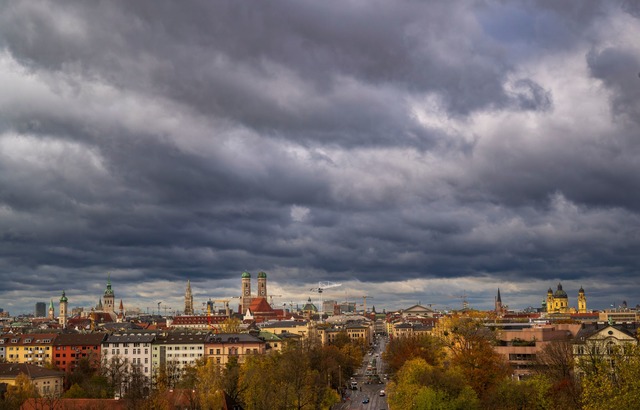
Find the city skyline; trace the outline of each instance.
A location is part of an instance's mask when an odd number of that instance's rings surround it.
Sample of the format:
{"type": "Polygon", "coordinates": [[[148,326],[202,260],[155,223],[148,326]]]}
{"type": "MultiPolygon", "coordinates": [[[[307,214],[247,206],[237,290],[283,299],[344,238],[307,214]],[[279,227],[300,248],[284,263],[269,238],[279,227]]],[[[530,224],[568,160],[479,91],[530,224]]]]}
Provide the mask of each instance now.
{"type": "Polygon", "coordinates": [[[0,309],[24,313],[66,291],[71,306],[96,304],[110,272],[118,299],[143,308],[164,299],[175,308],[190,279],[197,309],[200,298],[236,296],[242,271],[269,273],[272,293],[305,300],[320,280],[344,284],[335,294],[337,300],[373,295],[372,305],[394,309],[419,302],[454,309],[465,292],[472,307],[491,309],[498,287],[510,308],[538,307],[548,288],[562,282],[573,305],[579,288],[585,288],[590,310],[639,303],[640,191],[639,171],[640,99],[640,7],[629,1],[534,2],[452,1],[438,3],[273,1],[265,4],[205,3],[14,1],[0,5],[0,251],[0,309]]]}
{"type": "MultiPolygon", "coordinates": [[[[417,304],[430,307],[435,310],[444,311],[460,310],[466,302],[471,309],[491,311],[495,309],[495,298],[499,290],[492,296],[486,297],[484,291],[478,292],[464,290],[459,294],[444,294],[432,293],[429,298],[414,300],[387,291],[381,295],[363,291],[359,293],[348,283],[344,289],[342,282],[338,287],[325,290],[322,297],[323,301],[334,301],[339,304],[348,302],[355,303],[356,310],[362,310],[364,306],[363,296],[367,296],[367,312],[375,308],[377,312],[398,310],[417,304]]],[[[117,306],[122,299],[126,311],[138,310],[142,313],[167,315],[182,314],[185,306],[186,282],[181,294],[178,286],[171,286],[172,292],[168,294],[155,294],[155,298],[145,298],[127,297],[131,292],[120,292],[114,285],[115,302],[117,306]]],[[[309,299],[318,307],[321,300],[317,290],[318,283],[312,284],[315,288],[307,288],[287,290],[277,283],[270,280],[267,298],[274,309],[289,309],[293,305],[295,309],[301,309],[309,299]]],[[[192,285],[194,315],[206,313],[206,302],[221,299],[228,299],[232,311],[238,312],[241,290],[239,275],[236,288],[225,294],[216,294],[192,285]]],[[[514,305],[511,301],[523,300],[520,294],[512,294],[504,287],[500,292],[502,296],[502,303],[511,310],[517,312],[532,308],[538,309],[545,300],[548,289],[555,290],[559,282],[540,292],[538,303],[514,305]]],[[[104,300],[104,281],[103,288],[94,295],[79,294],[74,296],[65,290],[66,297],[71,297],[69,304],[69,312],[74,308],[84,308],[87,312],[104,300]]],[[[625,305],[630,308],[635,308],[636,304],[631,299],[611,300],[611,304],[594,304],[586,290],[588,311],[600,311],[612,308],[619,308],[625,305]]],[[[578,289],[568,288],[565,283],[563,286],[568,295],[568,308],[578,308],[578,289]]],[[[31,310],[20,310],[23,302],[15,305],[19,309],[9,313],[16,314],[26,314],[33,313],[33,304],[31,310]]],[[[59,312],[59,295],[50,298],[54,303],[56,318],[59,312]]],[[[249,297],[260,297],[254,282],[249,297]]],[[[217,309],[223,309],[223,303],[216,303],[217,309]]],[[[50,302],[46,302],[47,310],[50,302]]],[[[33,303],[41,302],[34,299],[33,303]]]]}

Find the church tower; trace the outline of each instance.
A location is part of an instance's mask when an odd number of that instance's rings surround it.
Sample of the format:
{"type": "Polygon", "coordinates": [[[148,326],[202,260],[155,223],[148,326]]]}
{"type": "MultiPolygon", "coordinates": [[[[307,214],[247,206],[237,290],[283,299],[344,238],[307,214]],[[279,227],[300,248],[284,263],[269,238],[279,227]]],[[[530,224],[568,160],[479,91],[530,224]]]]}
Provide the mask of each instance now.
{"type": "Polygon", "coordinates": [[[247,309],[251,306],[251,274],[246,271],[242,273],[241,293],[240,306],[240,314],[245,314],[247,309]]]}
{"type": "Polygon", "coordinates": [[[502,302],[501,300],[500,289],[498,288],[497,296],[495,300],[495,311],[498,315],[502,314],[503,310],[502,302]]]}
{"type": "Polygon", "coordinates": [[[547,294],[546,301],[546,305],[547,313],[552,313],[554,310],[554,305],[553,290],[550,288],[549,287],[547,294]]]}
{"type": "Polygon", "coordinates": [[[110,312],[115,313],[115,297],[114,293],[112,289],[110,278],[110,274],[109,274],[106,288],[104,293],[103,300],[103,308],[105,312],[110,312]]]}
{"type": "Polygon", "coordinates": [[[191,288],[190,284],[190,280],[188,280],[186,289],[185,294],[185,302],[184,315],[192,315],[194,314],[193,305],[193,297],[191,288]]]}
{"type": "Polygon", "coordinates": [[[59,316],[59,324],[63,327],[61,328],[66,328],[67,324],[67,312],[68,300],[65,294],[64,290],[60,299],[59,316]]]}
{"type": "Polygon", "coordinates": [[[124,309],[122,298],[120,301],[119,307],[119,311],[117,315],[116,322],[120,323],[124,322],[125,318],[124,309]]]}
{"type": "Polygon", "coordinates": [[[582,287],[579,289],[578,298],[578,313],[587,313],[586,298],[584,289],[582,287]]]}
{"type": "Polygon", "coordinates": [[[51,298],[50,303],[50,304],[48,312],[48,318],[51,320],[55,319],[55,311],[53,301],[51,298]]]}
{"type": "Polygon", "coordinates": [[[258,273],[258,297],[267,298],[267,274],[262,271],[258,273]]]}

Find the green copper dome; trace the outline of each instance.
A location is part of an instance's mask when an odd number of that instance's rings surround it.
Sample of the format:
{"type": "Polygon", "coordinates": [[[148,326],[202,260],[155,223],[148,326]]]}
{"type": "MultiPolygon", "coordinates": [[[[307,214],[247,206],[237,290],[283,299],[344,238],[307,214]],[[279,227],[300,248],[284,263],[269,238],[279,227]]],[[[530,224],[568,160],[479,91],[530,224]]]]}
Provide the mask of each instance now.
{"type": "Polygon", "coordinates": [[[267,278],[267,274],[265,272],[261,271],[262,272],[259,272],[257,277],[260,278],[265,278],[265,279],[267,278]]]}
{"type": "Polygon", "coordinates": [[[554,298],[568,298],[567,293],[562,289],[562,285],[559,283],[556,291],[554,294],[554,298]]]}
{"type": "Polygon", "coordinates": [[[63,290],[62,295],[60,299],[60,302],[67,302],[68,300],[66,296],[65,295],[65,290],[64,292],[63,290]]]}
{"type": "Polygon", "coordinates": [[[243,279],[246,278],[251,278],[251,274],[250,273],[245,271],[245,272],[242,273],[242,277],[243,279]]]}

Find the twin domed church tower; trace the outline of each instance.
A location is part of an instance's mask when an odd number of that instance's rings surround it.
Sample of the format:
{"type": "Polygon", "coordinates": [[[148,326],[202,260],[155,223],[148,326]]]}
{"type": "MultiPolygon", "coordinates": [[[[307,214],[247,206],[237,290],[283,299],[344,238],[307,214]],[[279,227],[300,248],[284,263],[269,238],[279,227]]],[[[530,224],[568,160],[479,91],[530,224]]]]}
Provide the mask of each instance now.
{"type": "MultiPolygon", "coordinates": [[[[244,271],[242,275],[241,289],[240,306],[241,313],[245,313],[250,306],[253,299],[251,292],[251,273],[244,271]]],[[[262,271],[257,274],[257,287],[258,285],[257,296],[259,298],[267,298],[267,274],[262,271]]]]}

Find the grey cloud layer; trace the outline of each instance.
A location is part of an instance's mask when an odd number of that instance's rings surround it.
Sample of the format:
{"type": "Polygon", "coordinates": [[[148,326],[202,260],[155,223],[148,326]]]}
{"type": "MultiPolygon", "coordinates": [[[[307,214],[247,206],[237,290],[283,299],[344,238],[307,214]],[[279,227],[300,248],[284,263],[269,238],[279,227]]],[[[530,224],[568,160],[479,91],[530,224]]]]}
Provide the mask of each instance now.
{"type": "Polygon", "coordinates": [[[83,276],[95,284],[111,269],[123,283],[231,279],[243,270],[266,270],[282,284],[353,278],[374,283],[396,279],[475,277],[497,282],[532,278],[598,281],[604,271],[623,279],[639,273],[634,251],[638,245],[638,128],[640,89],[636,14],[628,2],[444,2],[272,2],[247,5],[234,2],[116,2],[92,3],[27,1],[3,3],[0,19],[0,169],[0,291],[19,293],[29,286],[54,293],[61,287],[84,291],[83,276]]]}

